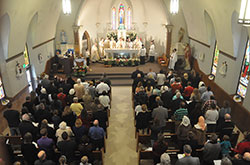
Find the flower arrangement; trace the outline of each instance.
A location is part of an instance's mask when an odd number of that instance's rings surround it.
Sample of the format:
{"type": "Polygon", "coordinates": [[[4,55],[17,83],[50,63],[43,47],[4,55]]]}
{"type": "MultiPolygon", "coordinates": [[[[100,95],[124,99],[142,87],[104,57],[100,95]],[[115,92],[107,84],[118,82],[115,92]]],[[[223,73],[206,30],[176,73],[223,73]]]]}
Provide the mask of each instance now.
{"type": "Polygon", "coordinates": [[[105,59],[104,61],[104,65],[120,66],[122,67],[125,66],[138,66],[140,62],[140,60],[136,58],[137,59],[133,59],[119,58],[116,58],[112,59],[105,59]]]}
{"type": "Polygon", "coordinates": [[[86,66],[75,66],[71,69],[73,69],[73,76],[80,77],[85,76],[87,72],[88,67],[86,66]]]}
{"type": "Polygon", "coordinates": [[[115,32],[111,32],[107,34],[107,37],[110,41],[111,39],[112,37],[117,43],[117,37],[118,37],[116,33],[115,32]]]}
{"type": "Polygon", "coordinates": [[[133,32],[127,32],[127,40],[129,37],[132,42],[136,39],[137,33],[133,32]]]}

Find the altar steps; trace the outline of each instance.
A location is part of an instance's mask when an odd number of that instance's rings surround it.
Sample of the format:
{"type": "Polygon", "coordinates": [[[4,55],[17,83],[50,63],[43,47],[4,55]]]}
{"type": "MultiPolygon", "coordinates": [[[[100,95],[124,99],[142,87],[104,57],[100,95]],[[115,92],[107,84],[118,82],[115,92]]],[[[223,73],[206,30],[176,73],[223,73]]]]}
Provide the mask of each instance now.
{"type": "MultiPolygon", "coordinates": [[[[112,86],[132,86],[133,80],[131,78],[131,73],[109,73],[105,75],[107,75],[107,76],[111,81],[112,86]]],[[[101,79],[102,75],[103,74],[95,73],[87,73],[86,77],[85,75],[85,80],[88,81],[93,80],[93,79],[97,80],[101,79]]]]}

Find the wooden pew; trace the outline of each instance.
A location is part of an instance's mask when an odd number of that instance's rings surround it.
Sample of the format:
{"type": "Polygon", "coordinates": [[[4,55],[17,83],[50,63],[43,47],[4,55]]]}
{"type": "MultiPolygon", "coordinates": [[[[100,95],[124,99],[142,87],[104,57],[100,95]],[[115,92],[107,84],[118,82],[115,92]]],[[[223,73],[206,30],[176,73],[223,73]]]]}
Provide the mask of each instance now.
{"type": "MultiPolygon", "coordinates": [[[[153,152],[151,151],[146,151],[140,150],[138,153],[138,165],[142,164],[141,163],[141,160],[153,160],[153,152]]],[[[175,150],[166,150],[166,153],[168,153],[171,159],[172,164],[177,158],[177,154],[181,153],[179,152],[181,151],[177,149],[175,150]]]]}
{"type": "Polygon", "coordinates": [[[137,131],[137,137],[136,148],[136,152],[138,152],[139,147],[139,143],[143,144],[147,144],[150,143],[150,136],[152,135],[148,134],[146,135],[142,134],[139,134],[137,131]]]}
{"type": "MultiPolygon", "coordinates": [[[[166,141],[168,144],[169,149],[179,149],[178,147],[178,143],[177,134],[173,133],[163,133],[164,136],[166,141]]],[[[150,134],[146,135],[141,134],[137,133],[137,139],[136,150],[138,153],[139,147],[139,143],[143,144],[147,144],[150,143],[150,134]]],[[[239,135],[240,132],[238,130],[237,132],[233,132],[231,137],[230,140],[230,141],[232,145],[233,148],[237,143],[239,135]]],[[[212,136],[213,133],[206,133],[207,140],[208,139],[212,136]]]]}

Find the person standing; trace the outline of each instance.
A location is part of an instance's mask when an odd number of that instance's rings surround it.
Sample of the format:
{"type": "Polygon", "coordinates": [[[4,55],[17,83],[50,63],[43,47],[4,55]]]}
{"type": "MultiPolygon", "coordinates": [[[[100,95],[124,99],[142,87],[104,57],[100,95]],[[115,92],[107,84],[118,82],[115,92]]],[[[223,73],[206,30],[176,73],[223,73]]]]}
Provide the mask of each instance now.
{"type": "Polygon", "coordinates": [[[142,45],[142,48],[140,52],[140,64],[142,65],[146,64],[145,63],[146,49],[144,45],[142,45]]]}
{"type": "Polygon", "coordinates": [[[77,82],[78,83],[74,84],[75,96],[81,101],[82,98],[85,93],[85,88],[83,84],[82,83],[80,77],[79,79],[78,77],[77,82]]]}
{"type": "Polygon", "coordinates": [[[96,62],[99,61],[100,57],[99,56],[97,45],[97,43],[96,43],[92,46],[91,53],[91,60],[92,62],[96,62]]]}
{"type": "Polygon", "coordinates": [[[168,68],[174,70],[175,66],[176,63],[178,59],[177,50],[178,49],[174,48],[172,54],[170,55],[170,59],[169,63],[168,68]]]}
{"type": "Polygon", "coordinates": [[[17,110],[13,110],[12,108],[12,104],[10,101],[7,105],[8,110],[7,108],[7,110],[3,112],[3,117],[7,120],[11,135],[12,136],[16,135],[20,135],[20,132],[18,127],[20,123],[20,114],[17,110]]]}
{"type": "Polygon", "coordinates": [[[155,60],[155,47],[154,40],[152,40],[151,43],[149,51],[149,58],[150,58],[149,60],[152,64],[155,60]]]}
{"type": "Polygon", "coordinates": [[[91,65],[90,64],[90,57],[89,59],[90,55],[90,52],[87,47],[85,54],[86,62],[87,62],[87,66],[91,65]]]}

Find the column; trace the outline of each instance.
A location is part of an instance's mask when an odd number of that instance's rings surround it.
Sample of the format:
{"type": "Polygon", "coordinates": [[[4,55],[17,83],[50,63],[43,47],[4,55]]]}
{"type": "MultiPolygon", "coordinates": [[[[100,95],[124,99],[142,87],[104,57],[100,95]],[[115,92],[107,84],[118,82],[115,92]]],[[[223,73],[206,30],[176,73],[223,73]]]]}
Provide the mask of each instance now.
{"type": "Polygon", "coordinates": [[[167,29],[166,40],[166,56],[169,57],[170,57],[171,46],[172,40],[172,33],[173,25],[169,24],[170,25],[165,25],[166,31],[167,29]]]}
{"type": "Polygon", "coordinates": [[[73,25],[74,40],[74,47],[75,55],[78,56],[80,55],[80,51],[79,38],[79,32],[80,26],[76,25],[73,25]]]}

